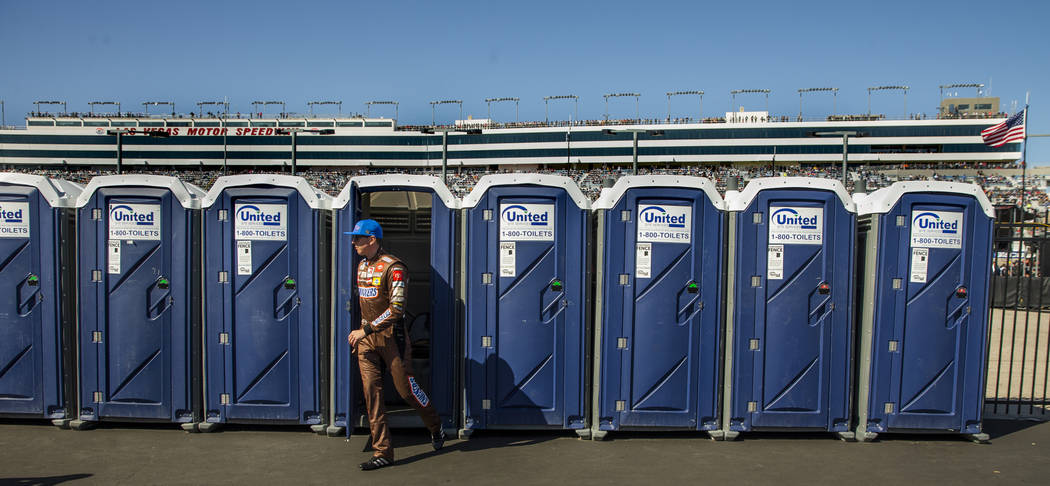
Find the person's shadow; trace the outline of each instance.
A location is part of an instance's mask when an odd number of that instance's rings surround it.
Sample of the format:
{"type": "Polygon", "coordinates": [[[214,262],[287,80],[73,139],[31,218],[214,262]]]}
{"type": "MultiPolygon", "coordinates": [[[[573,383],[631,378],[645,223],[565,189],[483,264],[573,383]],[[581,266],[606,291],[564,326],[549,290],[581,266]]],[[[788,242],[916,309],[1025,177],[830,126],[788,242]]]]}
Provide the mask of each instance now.
{"type": "Polygon", "coordinates": [[[69,481],[73,481],[92,477],[92,474],[79,473],[81,474],[74,474],[58,476],[42,477],[12,478],[0,478],[0,486],[46,486],[55,485],[69,481]]]}

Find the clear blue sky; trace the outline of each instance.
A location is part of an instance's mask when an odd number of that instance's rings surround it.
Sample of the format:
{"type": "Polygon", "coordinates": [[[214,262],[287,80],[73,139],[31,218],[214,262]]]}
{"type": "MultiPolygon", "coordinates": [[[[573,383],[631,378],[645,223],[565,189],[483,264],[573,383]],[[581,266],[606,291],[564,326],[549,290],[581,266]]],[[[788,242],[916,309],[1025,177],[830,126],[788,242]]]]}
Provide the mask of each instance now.
{"type": "MultiPolygon", "coordinates": [[[[543,120],[545,95],[580,95],[580,118],[598,119],[604,115],[603,93],[639,91],[642,117],[663,118],[667,113],[666,91],[704,89],[704,113],[708,116],[728,111],[730,89],[771,88],[769,107],[774,114],[797,115],[799,87],[839,87],[838,112],[866,113],[868,86],[908,84],[907,111],[935,114],[939,84],[985,82],[1009,111],[1012,100],[1023,106],[1026,90],[1031,92],[1029,133],[1050,133],[1050,1],[771,1],[767,2],[547,1],[366,1],[102,1],[0,0],[0,99],[5,100],[8,124],[20,121],[36,99],[68,100],[70,110],[87,111],[88,100],[120,100],[126,110],[140,111],[144,100],[174,100],[180,112],[189,112],[197,101],[230,98],[233,111],[248,112],[253,99],[286,100],[289,111],[307,112],[307,100],[342,99],[344,112],[363,112],[365,100],[398,99],[401,124],[430,123],[432,99],[463,99],[465,116],[486,117],[485,97],[519,96],[522,120],[543,120]]],[[[872,95],[872,111],[894,117],[904,115],[904,96],[885,91],[872,95]]],[[[832,111],[831,95],[812,94],[804,100],[804,116],[824,116],[832,111]]],[[[1032,165],[1050,164],[1050,137],[1030,141],[1028,157],[1032,165]]],[[[610,104],[611,117],[633,117],[634,99],[618,99],[610,104]]],[[[696,116],[695,100],[679,99],[672,104],[673,115],[696,116]]],[[[736,100],[747,109],[764,109],[764,97],[744,94],[736,100]]],[[[514,119],[513,103],[494,105],[494,120],[514,119]]],[[[437,121],[448,123],[460,115],[454,105],[438,108],[437,121]]],[[[551,104],[551,119],[568,119],[571,103],[551,104]]],[[[393,117],[392,110],[377,106],[372,113],[393,117]]]]}

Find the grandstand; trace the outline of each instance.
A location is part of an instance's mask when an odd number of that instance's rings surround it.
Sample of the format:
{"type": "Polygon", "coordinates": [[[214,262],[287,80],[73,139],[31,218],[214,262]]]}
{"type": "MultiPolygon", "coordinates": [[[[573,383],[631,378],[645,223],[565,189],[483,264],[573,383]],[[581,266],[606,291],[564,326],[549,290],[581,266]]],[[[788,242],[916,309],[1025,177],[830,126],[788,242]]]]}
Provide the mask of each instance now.
{"type": "MultiPolygon", "coordinates": [[[[466,195],[482,175],[501,172],[538,172],[569,176],[591,197],[596,197],[605,180],[630,173],[632,161],[638,160],[640,174],[687,174],[712,178],[723,192],[729,176],[737,176],[744,182],[755,177],[781,175],[841,178],[842,138],[817,135],[846,131],[853,134],[846,142],[849,155],[848,187],[862,179],[869,190],[900,180],[925,179],[977,182],[997,205],[1017,205],[1021,191],[1020,171],[1011,168],[1021,156],[1019,143],[990,148],[982,143],[979,131],[1006,118],[1000,112],[963,113],[945,109],[935,117],[913,115],[895,121],[882,115],[835,115],[813,121],[761,112],[727,113],[725,117],[527,122],[497,124],[488,120],[466,121],[446,126],[398,126],[394,119],[353,116],[328,118],[287,114],[272,116],[197,114],[164,116],[137,114],[30,113],[25,127],[0,129],[0,165],[5,170],[35,173],[82,182],[96,175],[113,174],[120,159],[123,172],[175,175],[206,189],[223,173],[289,173],[294,169],[318,188],[334,196],[354,175],[395,172],[440,175],[443,161],[447,164],[449,188],[458,196],[466,195]]],[[[1043,173],[1025,183],[1029,206],[1045,211],[1047,200],[1043,173]]]]}

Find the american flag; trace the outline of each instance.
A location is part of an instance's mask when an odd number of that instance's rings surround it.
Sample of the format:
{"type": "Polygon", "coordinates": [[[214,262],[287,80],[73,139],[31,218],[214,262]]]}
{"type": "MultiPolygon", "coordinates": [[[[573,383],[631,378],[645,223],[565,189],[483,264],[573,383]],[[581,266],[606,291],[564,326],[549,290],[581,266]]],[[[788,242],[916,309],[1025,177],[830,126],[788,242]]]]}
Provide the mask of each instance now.
{"type": "Polygon", "coordinates": [[[1025,137],[1025,123],[1026,109],[1012,116],[1003,122],[985,129],[980,133],[985,144],[990,146],[997,147],[1001,146],[1007,143],[1022,141],[1025,137]]]}

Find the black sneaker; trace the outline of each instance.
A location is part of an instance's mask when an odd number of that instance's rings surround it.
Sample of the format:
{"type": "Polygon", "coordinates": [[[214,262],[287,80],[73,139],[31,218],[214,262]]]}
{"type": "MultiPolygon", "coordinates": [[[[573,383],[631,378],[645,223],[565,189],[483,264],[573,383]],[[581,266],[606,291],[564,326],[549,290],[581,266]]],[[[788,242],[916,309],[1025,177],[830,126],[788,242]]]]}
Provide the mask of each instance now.
{"type": "Polygon", "coordinates": [[[443,429],[436,433],[432,433],[431,438],[432,442],[432,446],[435,451],[440,450],[443,446],[446,439],[446,435],[443,429]]]}
{"type": "Polygon", "coordinates": [[[380,456],[374,456],[368,461],[360,464],[360,468],[365,471],[373,470],[388,466],[393,464],[393,461],[384,457],[380,456]]]}

